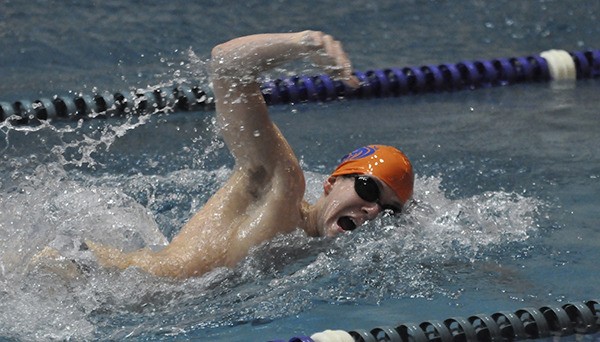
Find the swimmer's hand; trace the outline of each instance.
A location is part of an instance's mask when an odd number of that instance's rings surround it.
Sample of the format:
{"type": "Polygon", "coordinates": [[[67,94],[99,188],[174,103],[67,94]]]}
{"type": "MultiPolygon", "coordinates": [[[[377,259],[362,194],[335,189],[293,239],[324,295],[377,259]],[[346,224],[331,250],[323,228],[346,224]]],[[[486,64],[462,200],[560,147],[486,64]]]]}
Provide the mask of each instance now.
{"type": "Polygon", "coordinates": [[[335,79],[341,80],[347,85],[352,88],[359,88],[359,82],[352,72],[352,65],[343,48],[341,42],[335,40],[332,36],[319,31],[308,31],[298,32],[299,44],[313,51],[308,57],[314,64],[322,69],[335,79]]]}
{"type": "Polygon", "coordinates": [[[212,51],[212,78],[217,81],[221,80],[225,81],[237,78],[236,83],[241,80],[242,83],[255,82],[258,75],[263,72],[289,61],[305,57],[332,77],[343,81],[350,87],[358,87],[359,83],[356,77],[352,75],[352,66],[339,41],[333,39],[333,37],[322,32],[306,30],[301,32],[291,33],[259,34],[241,37],[216,46],[212,51]]]}

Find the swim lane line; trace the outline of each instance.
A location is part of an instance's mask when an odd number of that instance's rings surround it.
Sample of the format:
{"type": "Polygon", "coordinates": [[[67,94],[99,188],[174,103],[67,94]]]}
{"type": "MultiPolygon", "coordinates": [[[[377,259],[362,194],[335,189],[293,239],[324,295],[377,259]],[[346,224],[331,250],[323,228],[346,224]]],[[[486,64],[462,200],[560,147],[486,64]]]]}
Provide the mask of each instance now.
{"type": "MultiPolygon", "coordinates": [[[[437,342],[516,341],[538,339],[558,338],[577,334],[582,335],[597,333],[600,329],[600,301],[594,300],[583,302],[568,303],[561,306],[557,304],[552,304],[538,309],[529,307],[520,309],[514,312],[502,311],[490,315],[478,314],[467,318],[453,317],[441,321],[435,320],[426,321],[419,324],[409,323],[403,323],[393,327],[384,326],[368,330],[355,330],[351,331],[337,330],[327,330],[307,336],[299,336],[293,337],[287,341],[294,342],[437,342]]],[[[280,339],[268,342],[287,342],[280,339]]]]}
{"type": "MultiPolygon", "coordinates": [[[[464,61],[452,64],[428,65],[415,67],[393,68],[353,72],[361,82],[360,88],[352,89],[326,75],[308,76],[297,76],[265,81],[261,87],[266,103],[270,105],[311,102],[326,102],[341,99],[364,99],[400,96],[433,92],[456,91],[531,82],[568,81],[600,77],[600,50],[569,52],[562,50],[549,50],[536,55],[486,60],[464,61]]],[[[149,91],[141,90],[97,93],[89,95],[84,94],[56,95],[51,98],[5,102],[0,101],[0,121],[9,120],[13,124],[34,124],[40,120],[74,120],[150,114],[159,111],[172,112],[210,110],[215,107],[211,93],[198,86],[172,86],[149,91]]]]}

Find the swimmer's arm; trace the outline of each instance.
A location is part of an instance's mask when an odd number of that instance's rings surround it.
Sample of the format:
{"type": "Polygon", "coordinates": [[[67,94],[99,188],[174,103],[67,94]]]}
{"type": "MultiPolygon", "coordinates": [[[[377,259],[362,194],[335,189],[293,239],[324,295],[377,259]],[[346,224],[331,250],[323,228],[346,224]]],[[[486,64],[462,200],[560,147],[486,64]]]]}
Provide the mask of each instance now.
{"type": "Polygon", "coordinates": [[[357,81],[352,75],[351,64],[343,50],[340,42],[335,40],[329,35],[316,31],[304,31],[295,33],[259,34],[236,38],[213,48],[212,53],[212,66],[213,76],[222,76],[240,79],[253,80],[262,73],[286,62],[306,57],[316,65],[335,78],[351,82],[357,81]]]}
{"type": "Polygon", "coordinates": [[[243,169],[262,167],[275,167],[277,162],[293,157],[293,153],[282,135],[269,118],[267,107],[262,96],[257,78],[262,72],[289,61],[305,57],[334,77],[344,80],[352,85],[357,85],[356,79],[351,75],[351,65],[339,42],[335,41],[331,36],[316,31],[305,31],[297,33],[263,34],[241,37],[215,47],[212,52],[212,79],[216,100],[217,118],[222,130],[222,134],[239,167],[243,169]]]}

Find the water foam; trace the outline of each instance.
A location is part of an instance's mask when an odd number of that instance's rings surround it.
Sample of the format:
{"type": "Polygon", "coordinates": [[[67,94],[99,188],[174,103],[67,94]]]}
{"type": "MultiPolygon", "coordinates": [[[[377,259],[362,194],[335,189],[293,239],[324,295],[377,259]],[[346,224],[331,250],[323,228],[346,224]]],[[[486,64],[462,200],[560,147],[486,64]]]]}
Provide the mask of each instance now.
{"type": "MultiPolygon", "coordinates": [[[[349,304],[375,304],[390,298],[449,296],[457,295],[446,285],[453,282],[455,270],[469,270],[493,253],[511,253],[509,246],[526,242],[537,230],[537,217],[545,204],[538,199],[504,191],[490,191],[463,198],[448,198],[441,184],[444,176],[416,178],[415,202],[401,218],[381,217],[356,231],[334,239],[308,238],[301,232],[279,237],[253,249],[249,256],[233,269],[220,268],[200,278],[177,281],[153,277],[133,269],[121,272],[99,268],[90,253],[80,249],[80,241],[87,238],[129,250],[151,245],[160,248],[205,201],[225,180],[231,171],[226,166],[207,171],[187,168],[156,174],[114,174],[75,172],[82,167],[101,165],[94,160],[96,150],[110,148],[115,140],[143,125],[143,121],[127,122],[99,130],[98,134],[79,135],[68,127],[39,126],[36,132],[47,132],[60,143],[40,148],[49,152],[49,156],[33,158],[28,154],[6,158],[3,173],[9,175],[0,187],[0,212],[11,214],[0,216],[0,334],[25,339],[87,339],[98,337],[116,339],[140,335],[178,335],[199,329],[249,323],[259,324],[301,313],[320,303],[349,304]],[[32,257],[46,246],[56,248],[65,258],[64,269],[70,269],[72,258],[84,267],[74,279],[40,266],[28,266],[32,257]]],[[[313,202],[322,192],[322,174],[307,171],[307,198],[313,202]]],[[[197,157],[202,160],[222,149],[222,144],[212,138],[205,142],[207,149],[197,157]]]]}
{"type": "MultiPolygon", "coordinates": [[[[119,338],[144,332],[177,334],[183,331],[250,322],[264,322],[302,312],[319,302],[344,303],[376,303],[391,297],[447,295],[443,285],[449,275],[439,272],[439,264],[474,262],[490,247],[526,239],[535,228],[535,216],[542,203],[534,199],[501,192],[491,192],[465,199],[451,200],[444,197],[439,178],[417,178],[417,201],[401,219],[385,217],[369,223],[360,230],[335,239],[310,239],[300,232],[279,237],[254,249],[250,256],[234,269],[218,269],[201,278],[181,282],[155,278],[134,270],[116,272],[95,268],[87,255],[77,249],[78,237],[88,235],[123,248],[137,248],[143,245],[165,244],[152,213],[115,187],[82,185],[55,176],[63,171],[40,167],[35,178],[42,180],[25,190],[4,195],[0,203],[3,211],[14,212],[13,219],[2,217],[2,259],[5,271],[2,281],[2,312],[19,312],[19,316],[33,318],[19,323],[5,316],[2,326],[16,326],[20,336],[89,337],[100,332],[119,338]],[[68,256],[91,264],[92,272],[74,282],[65,281],[41,268],[28,273],[18,267],[45,244],[53,245],[68,256]],[[8,254],[18,252],[19,257],[10,264],[8,254]],[[67,309],[57,311],[64,303],[68,303],[67,309]],[[29,313],[43,312],[39,317],[29,313]]],[[[170,183],[177,179],[190,179],[199,175],[178,172],[153,182],[170,183]]],[[[139,178],[120,184],[135,187],[140,186],[144,179],[139,178]]],[[[317,185],[322,175],[309,175],[310,181],[317,185]]],[[[185,180],[176,182],[181,191],[188,185],[185,180]]]]}

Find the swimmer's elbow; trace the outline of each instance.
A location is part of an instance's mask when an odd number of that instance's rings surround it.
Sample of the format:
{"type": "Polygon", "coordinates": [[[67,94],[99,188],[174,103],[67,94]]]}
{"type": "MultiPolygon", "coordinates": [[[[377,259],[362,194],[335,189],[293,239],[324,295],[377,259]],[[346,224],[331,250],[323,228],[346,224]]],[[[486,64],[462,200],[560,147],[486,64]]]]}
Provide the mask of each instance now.
{"type": "Polygon", "coordinates": [[[214,76],[232,76],[247,73],[244,67],[246,63],[242,61],[242,51],[235,45],[230,42],[227,42],[214,47],[211,52],[211,71],[214,76]]]}
{"type": "Polygon", "coordinates": [[[213,48],[211,52],[211,57],[213,60],[217,60],[222,59],[224,58],[226,54],[224,52],[224,44],[221,44],[214,47],[213,48]]]}

